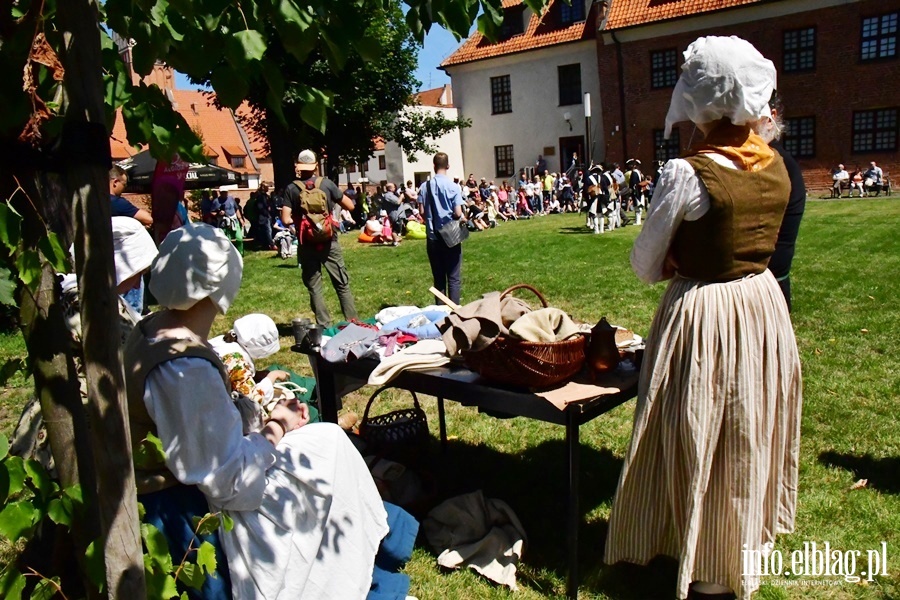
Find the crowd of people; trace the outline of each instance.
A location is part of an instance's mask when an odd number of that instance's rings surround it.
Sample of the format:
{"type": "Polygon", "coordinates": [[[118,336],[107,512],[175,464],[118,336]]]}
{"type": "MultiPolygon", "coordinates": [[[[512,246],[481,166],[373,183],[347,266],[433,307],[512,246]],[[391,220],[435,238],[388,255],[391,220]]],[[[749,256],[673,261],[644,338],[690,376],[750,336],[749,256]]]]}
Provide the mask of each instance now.
{"type": "Polygon", "coordinates": [[[854,192],[858,192],[858,197],[877,196],[885,189],[885,178],[882,168],[878,166],[876,162],[872,161],[867,169],[863,170],[857,165],[853,172],[848,172],[842,164],[838,164],[832,171],[832,179],[831,198],[841,198],[845,189],[847,190],[847,198],[853,198],[854,192]]]}

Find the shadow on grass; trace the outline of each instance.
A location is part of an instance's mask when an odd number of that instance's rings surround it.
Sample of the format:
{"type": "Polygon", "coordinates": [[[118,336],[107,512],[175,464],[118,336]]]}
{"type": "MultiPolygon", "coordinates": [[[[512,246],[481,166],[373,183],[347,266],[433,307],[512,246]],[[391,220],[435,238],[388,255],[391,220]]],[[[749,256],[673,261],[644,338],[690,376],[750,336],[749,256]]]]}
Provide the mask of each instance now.
{"type": "MultiPolygon", "coordinates": [[[[566,447],[564,440],[549,440],[517,454],[504,453],[487,446],[451,440],[445,453],[441,453],[437,440],[428,456],[426,467],[438,476],[438,496],[441,500],[480,489],[486,497],[504,500],[512,507],[524,526],[528,539],[524,561],[538,572],[542,569],[556,573],[564,582],[568,572],[565,517],[567,492],[566,447]]],[[[584,524],[585,516],[601,505],[612,501],[623,461],[606,448],[600,449],[581,444],[580,510],[582,521],[579,540],[580,589],[623,599],[669,598],[673,593],[677,564],[671,559],[657,559],[646,567],[623,564],[610,567],[602,564],[608,525],[606,519],[584,524]]],[[[538,589],[552,589],[558,582],[533,577],[526,582],[538,589]]]]}
{"type": "Polygon", "coordinates": [[[559,229],[559,233],[564,234],[594,234],[593,230],[586,227],[563,227],[559,229]]]}
{"type": "Polygon", "coordinates": [[[900,457],[876,458],[869,454],[863,455],[842,454],[832,451],[819,454],[819,462],[824,465],[841,468],[853,473],[854,479],[868,479],[867,487],[877,489],[883,492],[895,494],[900,494],[900,457]]]}

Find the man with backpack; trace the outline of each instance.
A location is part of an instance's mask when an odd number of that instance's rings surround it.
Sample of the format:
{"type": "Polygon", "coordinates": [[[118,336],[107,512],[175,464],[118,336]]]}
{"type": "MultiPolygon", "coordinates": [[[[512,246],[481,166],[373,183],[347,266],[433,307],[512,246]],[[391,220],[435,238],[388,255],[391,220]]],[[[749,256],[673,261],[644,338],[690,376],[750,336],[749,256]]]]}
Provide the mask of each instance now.
{"type": "Polygon", "coordinates": [[[322,293],[322,266],[327,271],[338,296],[344,318],[350,320],[358,317],[341,248],[337,240],[338,225],[333,216],[336,204],[351,211],[354,207],[353,201],[341,192],[335,183],[328,179],[316,175],[318,163],[316,154],[310,150],[302,150],[295,164],[297,179],[286,187],[284,204],[281,211],[281,220],[286,227],[294,223],[298,242],[297,256],[303,282],[310,294],[310,305],[316,317],[317,324],[327,328],[333,324],[322,293]]]}

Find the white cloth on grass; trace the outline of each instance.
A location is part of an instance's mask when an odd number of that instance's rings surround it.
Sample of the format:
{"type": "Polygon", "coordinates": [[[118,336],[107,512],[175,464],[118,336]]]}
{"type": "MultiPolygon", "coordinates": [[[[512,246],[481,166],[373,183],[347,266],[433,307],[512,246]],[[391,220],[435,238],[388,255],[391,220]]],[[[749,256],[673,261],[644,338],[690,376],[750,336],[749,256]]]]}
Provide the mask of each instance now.
{"type": "Polygon", "coordinates": [[[310,424],[287,434],[275,448],[260,434],[241,435],[241,419],[216,368],[207,361],[199,358],[180,358],[162,364],[148,375],[143,401],[156,425],[167,458],[166,465],[181,483],[198,486],[214,509],[224,509],[234,520],[234,530],[220,533],[232,578],[233,596],[242,600],[365,598],[371,584],[375,553],[388,528],[383,504],[363,459],[339,427],[324,423],[310,424]]]}

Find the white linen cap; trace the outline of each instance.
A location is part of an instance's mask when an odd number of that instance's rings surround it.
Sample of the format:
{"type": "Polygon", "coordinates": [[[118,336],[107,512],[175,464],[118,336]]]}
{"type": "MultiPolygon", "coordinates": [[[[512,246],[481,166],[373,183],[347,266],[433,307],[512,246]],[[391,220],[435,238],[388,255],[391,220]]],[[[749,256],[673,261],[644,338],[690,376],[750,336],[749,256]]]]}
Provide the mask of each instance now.
{"type": "Polygon", "coordinates": [[[170,232],[160,245],[159,254],[153,263],[151,273],[150,290],[163,307],[185,311],[208,296],[215,303],[221,313],[225,314],[238,293],[241,284],[243,264],[241,256],[221,230],[202,223],[191,223],[170,232]]]}
{"type": "Polygon", "coordinates": [[[234,322],[233,329],[238,342],[250,355],[254,360],[266,358],[279,351],[280,345],[277,327],[274,321],[266,315],[257,313],[244,316],[234,322]]]}
{"type": "Polygon", "coordinates": [[[734,125],[744,125],[770,115],[769,102],[778,82],[774,64],[763,56],[752,44],[735,36],[726,37],[709,36],[699,38],[689,45],[684,54],[685,61],[682,67],[682,72],[675,87],[666,120],[665,137],[669,138],[674,124],[683,121],[690,121],[696,124],[709,123],[727,117],[734,125]]]}
{"type": "Polygon", "coordinates": [[[141,223],[132,217],[116,216],[112,219],[112,229],[116,284],[119,285],[124,281],[150,268],[158,253],[156,246],[152,238],[141,223]]]}

